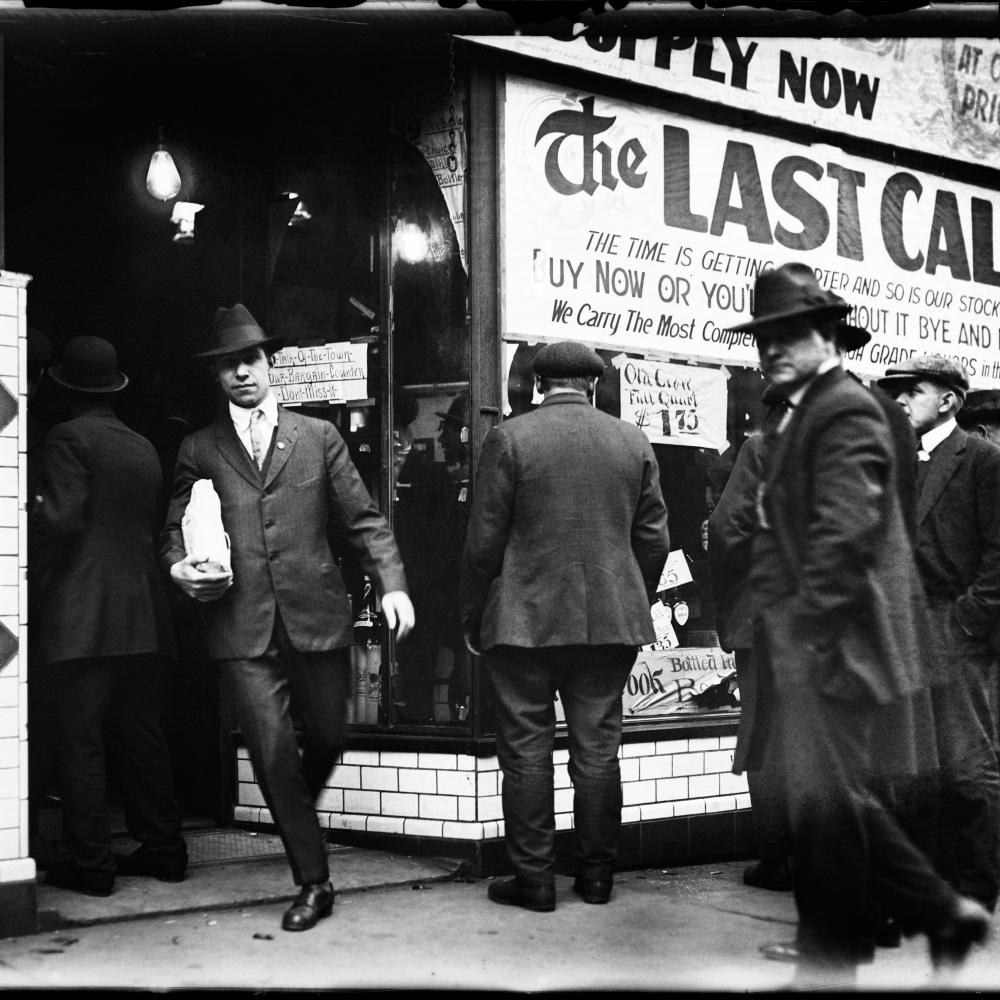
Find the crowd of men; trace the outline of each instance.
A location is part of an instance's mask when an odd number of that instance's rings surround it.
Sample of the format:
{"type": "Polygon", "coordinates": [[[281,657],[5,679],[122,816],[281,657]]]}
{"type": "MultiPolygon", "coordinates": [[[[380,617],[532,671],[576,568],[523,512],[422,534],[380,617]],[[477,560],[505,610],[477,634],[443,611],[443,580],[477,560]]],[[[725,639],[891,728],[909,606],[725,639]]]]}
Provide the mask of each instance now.
{"type": "MultiPolygon", "coordinates": [[[[735,651],[743,708],[733,770],[748,772],[761,860],[745,873],[748,885],[793,890],[799,917],[797,939],[768,947],[767,957],[795,961],[803,978],[850,972],[896,935],[926,934],[935,967],[955,967],[985,938],[1000,889],[997,651],[1000,599],[1000,412],[996,392],[971,393],[961,364],[937,355],[911,359],[866,388],[841,362],[871,336],[848,322],[849,303],[819,286],[811,267],[791,263],[758,276],[751,321],[766,384],[764,431],[746,442],[708,528],[721,644],[735,651]]],[[[306,930],[331,913],[335,895],[314,804],[343,747],[352,624],[345,588],[327,539],[334,528],[376,586],[387,626],[403,641],[416,622],[399,547],[331,423],[287,411],[270,390],[271,359],[279,345],[240,304],[218,310],[209,345],[201,354],[220,392],[216,420],[181,442],[165,527],[155,525],[160,472],[153,447],[114,416],[110,402],[127,383],[111,344],[93,336],[73,339],[49,375],[69,394],[70,418],[48,433],[31,518],[46,573],[44,662],[57,671],[66,858],[48,869],[49,883],[101,896],[112,892],[116,873],[181,880],[188,860],[156,706],[166,658],[174,652],[164,579],[204,608],[205,640],[238,718],[267,807],[282,836],[298,895],[282,920],[286,931],[306,930]],[[127,858],[112,855],[105,785],[103,725],[118,725],[126,754],[126,821],[140,848],[127,858]],[[189,547],[183,521],[195,485],[206,479],[218,493],[231,549],[230,566],[189,547]],[[293,705],[304,724],[302,754],[292,722],[293,705]]],[[[545,345],[532,362],[541,405],[493,428],[484,443],[462,560],[460,609],[464,642],[480,661],[494,693],[506,844],[514,876],[489,885],[492,902],[546,912],[556,909],[552,755],[557,695],[565,710],[574,793],[575,891],[589,904],[611,900],[621,818],[622,692],[639,647],[654,640],[649,608],[670,544],[657,460],[645,434],[592,405],[605,361],[583,343],[545,345]]]]}

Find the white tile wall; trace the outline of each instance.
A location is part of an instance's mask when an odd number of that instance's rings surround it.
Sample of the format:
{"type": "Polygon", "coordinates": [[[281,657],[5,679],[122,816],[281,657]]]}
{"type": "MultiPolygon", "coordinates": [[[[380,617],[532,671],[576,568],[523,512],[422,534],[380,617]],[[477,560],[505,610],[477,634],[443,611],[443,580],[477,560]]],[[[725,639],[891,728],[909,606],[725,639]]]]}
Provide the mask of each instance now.
{"type": "MultiPolygon", "coordinates": [[[[316,803],[322,826],[338,829],[474,840],[502,837],[502,777],[496,757],[478,759],[470,755],[415,753],[387,751],[346,751],[316,803]]],[[[745,775],[731,774],[735,737],[663,740],[623,745],[620,754],[623,794],[623,823],[750,808],[745,775]]],[[[567,766],[568,749],[554,750],[554,798],[558,830],[573,828],[573,791],[567,766]]],[[[248,816],[267,816],[245,749],[238,757],[239,805],[236,818],[243,822],[268,822],[248,816]]]]}
{"type": "Polygon", "coordinates": [[[18,638],[20,650],[0,672],[0,883],[33,879],[36,867],[29,856],[27,780],[27,678],[26,645],[27,611],[25,576],[27,557],[25,507],[26,501],[25,422],[21,417],[25,411],[26,295],[27,276],[0,271],[0,381],[19,401],[19,415],[0,432],[0,620],[18,638]]]}

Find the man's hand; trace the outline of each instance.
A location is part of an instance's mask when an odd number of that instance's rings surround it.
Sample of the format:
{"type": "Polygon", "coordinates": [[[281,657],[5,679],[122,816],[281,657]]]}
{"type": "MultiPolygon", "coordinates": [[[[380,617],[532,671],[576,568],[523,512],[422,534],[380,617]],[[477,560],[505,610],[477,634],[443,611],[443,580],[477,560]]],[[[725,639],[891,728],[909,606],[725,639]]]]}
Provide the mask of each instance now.
{"type": "Polygon", "coordinates": [[[219,571],[202,556],[190,555],[170,566],[170,575],[175,584],[188,596],[203,603],[219,599],[233,583],[232,571],[219,571]]]}
{"type": "Polygon", "coordinates": [[[395,631],[396,639],[400,640],[406,636],[415,625],[415,610],[407,593],[403,591],[392,591],[383,595],[381,601],[383,614],[390,631],[395,631]]]}

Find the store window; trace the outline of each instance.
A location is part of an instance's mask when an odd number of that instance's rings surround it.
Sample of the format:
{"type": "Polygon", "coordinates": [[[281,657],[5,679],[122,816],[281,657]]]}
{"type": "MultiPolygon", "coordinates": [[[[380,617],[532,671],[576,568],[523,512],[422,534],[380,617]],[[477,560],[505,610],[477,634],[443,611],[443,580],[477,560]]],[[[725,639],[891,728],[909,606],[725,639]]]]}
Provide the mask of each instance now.
{"type": "Polygon", "coordinates": [[[401,138],[392,151],[390,188],[393,411],[392,524],[403,558],[418,623],[410,636],[396,645],[390,678],[389,725],[467,727],[471,721],[471,669],[462,638],[458,601],[459,559],[464,541],[470,499],[470,411],[469,378],[470,348],[466,317],[467,280],[454,213],[424,152],[401,138]]]}

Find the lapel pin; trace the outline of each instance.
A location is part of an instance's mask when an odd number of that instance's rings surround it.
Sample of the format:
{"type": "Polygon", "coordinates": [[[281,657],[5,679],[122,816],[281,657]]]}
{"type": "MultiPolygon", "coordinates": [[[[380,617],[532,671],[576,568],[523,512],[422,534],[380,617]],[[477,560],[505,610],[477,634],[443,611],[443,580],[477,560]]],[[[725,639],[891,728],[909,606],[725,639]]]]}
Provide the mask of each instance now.
{"type": "Polygon", "coordinates": [[[285,445],[283,441],[278,441],[276,446],[280,449],[284,449],[285,445]]]}

